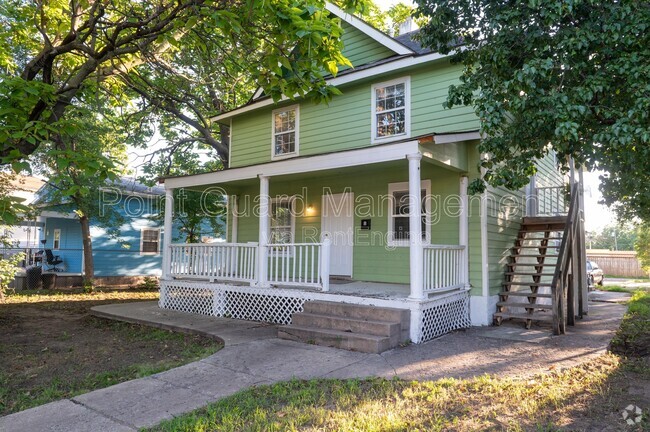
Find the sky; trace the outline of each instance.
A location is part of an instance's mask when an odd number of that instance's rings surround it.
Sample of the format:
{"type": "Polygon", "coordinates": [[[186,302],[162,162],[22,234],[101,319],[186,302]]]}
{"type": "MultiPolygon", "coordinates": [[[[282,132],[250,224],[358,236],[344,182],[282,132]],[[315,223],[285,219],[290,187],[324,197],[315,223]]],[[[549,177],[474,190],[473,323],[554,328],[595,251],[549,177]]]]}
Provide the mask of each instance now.
{"type": "MultiPolygon", "coordinates": [[[[616,222],[615,215],[605,206],[598,203],[603,199],[598,187],[600,183],[599,178],[600,173],[584,173],[585,191],[585,228],[589,231],[598,231],[606,225],[616,222]]],[[[133,170],[138,170],[137,166],[143,163],[144,159],[138,156],[138,154],[144,154],[153,150],[153,148],[159,148],[163,144],[159,143],[153,147],[151,147],[145,152],[140,150],[132,154],[129,163],[133,170]]],[[[377,5],[383,10],[389,9],[392,5],[401,2],[395,0],[374,0],[377,5]]],[[[415,4],[410,0],[400,0],[404,3],[409,4],[415,4]]]]}

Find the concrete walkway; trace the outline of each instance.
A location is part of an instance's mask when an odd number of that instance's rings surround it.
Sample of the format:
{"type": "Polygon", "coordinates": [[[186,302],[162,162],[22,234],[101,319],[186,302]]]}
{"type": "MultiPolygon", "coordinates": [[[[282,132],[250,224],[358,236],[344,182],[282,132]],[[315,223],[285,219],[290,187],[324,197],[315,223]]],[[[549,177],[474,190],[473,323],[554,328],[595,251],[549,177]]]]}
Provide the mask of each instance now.
{"type": "Polygon", "coordinates": [[[94,312],[101,316],[216,337],[224,341],[225,348],[208,358],[148,377],[127,382],[69,399],[58,401],[0,418],[0,431],[134,431],[198,408],[251,386],[268,384],[293,378],[307,379],[320,377],[341,378],[376,376],[423,380],[445,377],[469,377],[487,373],[514,376],[525,376],[572,366],[589,360],[605,352],[625,310],[625,306],[609,302],[590,303],[590,314],[564,336],[551,336],[549,329],[541,327],[525,330],[521,324],[476,328],[456,332],[426,343],[399,348],[379,355],[352,352],[276,339],[276,327],[267,324],[186,314],[160,310],[155,302],[140,302],[95,307],[94,312]]]}

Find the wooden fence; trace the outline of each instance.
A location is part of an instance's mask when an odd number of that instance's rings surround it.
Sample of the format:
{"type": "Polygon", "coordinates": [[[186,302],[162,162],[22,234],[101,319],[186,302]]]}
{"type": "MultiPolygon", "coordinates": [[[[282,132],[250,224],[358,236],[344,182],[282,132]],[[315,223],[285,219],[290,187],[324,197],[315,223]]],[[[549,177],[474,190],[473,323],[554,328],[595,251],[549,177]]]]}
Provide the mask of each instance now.
{"type": "Polygon", "coordinates": [[[642,269],[634,251],[619,251],[597,250],[587,250],[587,260],[596,262],[606,275],[635,278],[636,277],[648,277],[648,273],[642,269]]]}

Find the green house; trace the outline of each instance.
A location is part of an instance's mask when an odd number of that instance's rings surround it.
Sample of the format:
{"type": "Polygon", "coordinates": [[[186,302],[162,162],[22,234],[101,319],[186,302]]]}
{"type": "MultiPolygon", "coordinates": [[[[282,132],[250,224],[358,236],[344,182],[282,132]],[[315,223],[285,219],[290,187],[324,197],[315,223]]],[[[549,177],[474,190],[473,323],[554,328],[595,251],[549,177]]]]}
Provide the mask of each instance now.
{"type": "MultiPolygon", "coordinates": [[[[478,176],[479,120],[471,107],[443,109],[449,86],[458,81],[461,71],[448,57],[422,48],[413,38],[415,31],[393,38],[329,3],[327,10],[342,19],[344,30],[344,53],[354,66],[328,80],[343,92],[328,104],[315,104],[307,100],[286,100],[276,103],[259,90],[248,104],[213,119],[230,129],[230,152],[226,170],[163,180],[170,201],[173,189],[184,188],[228,195],[229,207],[227,243],[203,245],[166,245],[160,307],[207,314],[280,323],[283,336],[345,347],[341,333],[358,333],[338,318],[347,313],[332,302],[350,306],[350,315],[362,321],[387,308],[407,311],[398,338],[422,342],[463,326],[491,324],[503,286],[507,261],[526,216],[566,214],[564,195],[565,177],[559,174],[551,157],[538,162],[538,173],[525,191],[491,189],[482,196],[467,196],[467,183],[478,176]],[[329,328],[310,334],[304,314],[327,318],[329,328]]],[[[168,211],[166,222],[170,227],[173,215],[168,211]]]]}

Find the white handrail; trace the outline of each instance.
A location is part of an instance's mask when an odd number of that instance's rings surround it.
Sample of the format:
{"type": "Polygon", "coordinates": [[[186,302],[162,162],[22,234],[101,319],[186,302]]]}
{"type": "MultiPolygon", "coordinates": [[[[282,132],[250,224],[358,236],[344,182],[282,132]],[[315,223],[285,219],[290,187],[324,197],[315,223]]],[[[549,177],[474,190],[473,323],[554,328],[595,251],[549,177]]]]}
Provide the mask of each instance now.
{"type": "Polygon", "coordinates": [[[425,245],[423,248],[423,255],[424,263],[423,282],[424,292],[427,293],[442,291],[464,287],[467,283],[464,275],[463,266],[467,265],[465,251],[465,246],[459,245],[425,245]]]}

